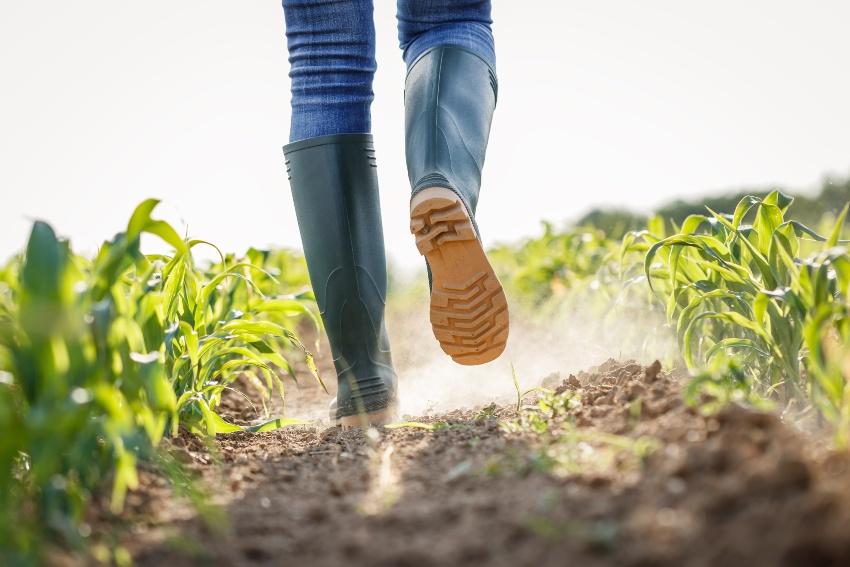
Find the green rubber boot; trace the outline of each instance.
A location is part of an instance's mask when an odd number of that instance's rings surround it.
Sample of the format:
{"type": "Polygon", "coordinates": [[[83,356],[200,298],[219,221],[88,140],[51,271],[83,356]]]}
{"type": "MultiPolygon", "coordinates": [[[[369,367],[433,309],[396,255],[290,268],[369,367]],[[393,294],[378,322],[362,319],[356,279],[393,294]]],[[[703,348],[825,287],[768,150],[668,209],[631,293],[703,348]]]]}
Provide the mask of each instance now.
{"type": "Polygon", "coordinates": [[[410,66],[405,84],[406,156],[412,194],[410,210],[411,226],[419,251],[426,258],[431,286],[431,305],[430,318],[434,334],[444,351],[460,364],[473,365],[493,361],[504,351],[508,337],[509,321],[507,301],[501,285],[484,253],[475,219],[484,162],[493,113],[496,105],[497,85],[495,72],[485,61],[466,49],[452,46],[439,46],[424,53],[410,66]]]}
{"type": "Polygon", "coordinates": [[[299,141],[283,147],[298,223],[311,281],[332,351],[338,382],[335,418],[344,425],[379,424],[394,420],[397,395],[397,376],[393,367],[384,318],[387,272],[372,134],[339,134],[299,141]]]}

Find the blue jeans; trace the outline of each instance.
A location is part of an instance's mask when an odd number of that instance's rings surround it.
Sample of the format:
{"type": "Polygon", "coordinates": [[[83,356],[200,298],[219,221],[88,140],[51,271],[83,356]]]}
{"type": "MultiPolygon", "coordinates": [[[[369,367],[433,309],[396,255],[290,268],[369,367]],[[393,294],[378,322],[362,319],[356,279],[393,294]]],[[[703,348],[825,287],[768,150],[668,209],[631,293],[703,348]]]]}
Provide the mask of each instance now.
{"type": "MultiPolygon", "coordinates": [[[[377,65],[375,57],[375,35],[372,0],[283,0],[290,68],[292,112],[290,142],[324,135],[344,133],[367,133],[371,131],[370,105],[373,99],[372,82],[377,65]]],[[[491,27],[491,0],[397,0],[398,38],[407,67],[430,48],[441,45],[452,45],[466,48],[479,56],[495,70],[495,50],[491,27]]]]}

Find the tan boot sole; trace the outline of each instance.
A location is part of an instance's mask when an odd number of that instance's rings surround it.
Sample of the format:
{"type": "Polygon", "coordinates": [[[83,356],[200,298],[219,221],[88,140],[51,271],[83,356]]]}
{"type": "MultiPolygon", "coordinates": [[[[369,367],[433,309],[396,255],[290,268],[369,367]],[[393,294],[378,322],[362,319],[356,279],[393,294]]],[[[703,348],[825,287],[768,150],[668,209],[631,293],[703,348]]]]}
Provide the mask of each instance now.
{"type": "Polygon", "coordinates": [[[386,425],[397,421],[397,408],[390,407],[386,409],[366,414],[361,414],[343,417],[337,420],[337,424],[343,427],[358,427],[367,428],[371,426],[377,426],[386,425]]]}
{"type": "Polygon", "coordinates": [[[440,187],[426,188],[415,195],[411,203],[411,232],[415,235],[417,247],[422,255],[426,257],[432,271],[432,282],[430,318],[434,334],[446,354],[459,364],[472,365],[484,364],[495,359],[504,351],[508,337],[509,319],[507,302],[503,289],[486,256],[462,201],[453,191],[440,187]]]}

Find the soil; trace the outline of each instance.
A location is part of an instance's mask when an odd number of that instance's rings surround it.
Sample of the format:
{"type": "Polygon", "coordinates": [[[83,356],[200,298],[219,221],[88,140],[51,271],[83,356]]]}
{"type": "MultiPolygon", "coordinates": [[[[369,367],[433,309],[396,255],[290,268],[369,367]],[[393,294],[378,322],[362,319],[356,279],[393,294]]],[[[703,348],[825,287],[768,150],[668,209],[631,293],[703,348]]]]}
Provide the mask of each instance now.
{"type": "MultiPolygon", "coordinates": [[[[209,525],[152,474],[142,474],[143,488],[129,497],[134,521],[124,543],[138,565],[267,565],[332,566],[526,565],[733,566],[850,565],[850,457],[784,423],[777,416],[733,406],[709,417],[682,403],[681,379],[652,365],[612,361],[565,379],[549,377],[545,385],[576,394],[566,412],[550,422],[542,432],[503,426],[517,419],[515,404],[499,404],[418,417],[417,421],[435,426],[433,430],[417,427],[365,431],[328,426],[298,426],[267,433],[220,436],[210,448],[188,435],[174,440],[172,450],[205,480],[227,523],[209,525]],[[630,449],[616,450],[617,443],[632,439],[656,448],[646,456],[630,449]],[[552,440],[566,431],[575,433],[566,446],[552,440]],[[575,461],[557,462],[557,451],[575,455],[575,461]]],[[[325,412],[327,396],[305,385],[290,402],[325,412]]],[[[251,405],[231,398],[228,402],[233,420],[252,420],[251,405]]],[[[523,401],[533,408],[534,396],[523,401]]]]}

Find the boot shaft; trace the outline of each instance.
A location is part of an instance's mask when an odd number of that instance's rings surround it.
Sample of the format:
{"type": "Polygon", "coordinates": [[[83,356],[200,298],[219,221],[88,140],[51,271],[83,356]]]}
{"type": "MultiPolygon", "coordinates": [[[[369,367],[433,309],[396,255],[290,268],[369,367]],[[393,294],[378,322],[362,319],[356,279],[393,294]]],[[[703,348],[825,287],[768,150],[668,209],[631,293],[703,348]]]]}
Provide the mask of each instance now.
{"type": "Polygon", "coordinates": [[[410,66],[405,86],[406,153],[408,172],[413,194],[429,187],[444,187],[452,190],[460,196],[472,216],[476,210],[490,128],[497,97],[497,84],[495,72],[478,56],[460,47],[440,46],[426,52],[410,66]]]}
{"type": "Polygon", "coordinates": [[[396,381],[384,319],[387,275],[374,151],[371,134],[341,134],[306,140],[287,145],[284,150],[296,214],[310,277],[332,351],[338,379],[338,417],[385,408],[395,395],[396,381]]]}

